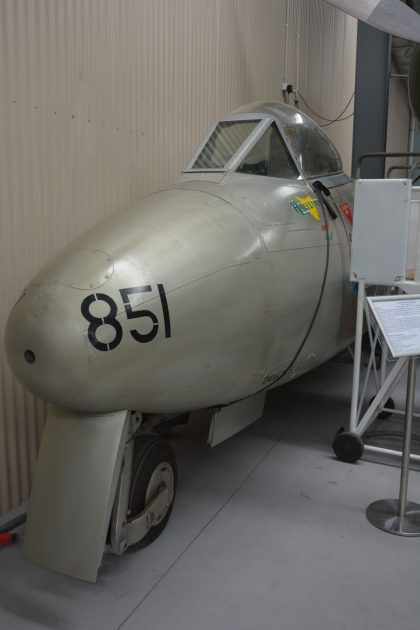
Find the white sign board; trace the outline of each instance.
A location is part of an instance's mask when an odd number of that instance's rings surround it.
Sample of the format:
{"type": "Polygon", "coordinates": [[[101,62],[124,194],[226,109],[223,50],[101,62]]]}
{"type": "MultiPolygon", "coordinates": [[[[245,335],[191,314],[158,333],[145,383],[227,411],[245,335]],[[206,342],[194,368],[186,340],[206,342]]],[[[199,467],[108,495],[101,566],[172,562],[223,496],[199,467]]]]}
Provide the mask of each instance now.
{"type": "Polygon", "coordinates": [[[371,311],[375,318],[379,326],[389,348],[391,353],[394,358],[414,356],[420,356],[420,295],[385,296],[367,298],[371,311]]]}

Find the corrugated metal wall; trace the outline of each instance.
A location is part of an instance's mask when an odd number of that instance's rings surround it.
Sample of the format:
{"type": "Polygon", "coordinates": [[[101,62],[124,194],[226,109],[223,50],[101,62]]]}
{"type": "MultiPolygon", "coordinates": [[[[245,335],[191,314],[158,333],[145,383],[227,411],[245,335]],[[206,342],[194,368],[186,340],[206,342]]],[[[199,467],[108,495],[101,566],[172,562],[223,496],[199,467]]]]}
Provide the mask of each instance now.
{"type": "MultiPolygon", "coordinates": [[[[209,125],[219,115],[254,99],[280,99],[283,74],[286,0],[47,0],[0,0],[0,255],[1,259],[0,350],[0,514],[4,514],[28,496],[44,419],[44,405],[26,394],[10,373],[3,354],[3,332],[8,312],[30,278],[61,247],[103,217],[128,205],[131,201],[174,180],[209,125]]],[[[289,0],[288,82],[294,83],[299,74],[299,86],[311,107],[332,119],[344,108],[353,90],[356,22],[320,0],[289,0]]],[[[336,142],[348,166],[350,162],[352,119],[326,128],[336,142]]]]}

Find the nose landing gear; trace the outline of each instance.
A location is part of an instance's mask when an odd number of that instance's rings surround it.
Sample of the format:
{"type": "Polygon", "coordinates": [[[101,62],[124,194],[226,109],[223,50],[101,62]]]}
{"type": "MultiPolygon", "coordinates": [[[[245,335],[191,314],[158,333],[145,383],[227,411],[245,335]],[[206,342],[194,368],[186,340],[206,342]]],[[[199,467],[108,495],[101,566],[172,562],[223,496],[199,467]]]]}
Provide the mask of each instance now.
{"type": "Polygon", "coordinates": [[[177,475],[175,456],[168,442],[154,435],[140,433],[127,441],[125,448],[120,477],[111,518],[110,533],[111,552],[121,556],[128,546],[143,547],[151,543],[161,534],[169,520],[175,498],[177,475]]]}
{"type": "Polygon", "coordinates": [[[157,437],[141,435],[135,440],[133,452],[132,477],[128,505],[129,523],[133,521],[149,507],[151,526],[146,535],[137,542],[137,546],[142,547],[151,543],[161,534],[169,519],[173,506],[175,496],[177,475],[175,457],[169,443],[157,437]],[[157,498],[161,496],[166,498],[158,503],[157,498]],[[151,503],[155,501],[155,508],[150,510],[151,503]]]}

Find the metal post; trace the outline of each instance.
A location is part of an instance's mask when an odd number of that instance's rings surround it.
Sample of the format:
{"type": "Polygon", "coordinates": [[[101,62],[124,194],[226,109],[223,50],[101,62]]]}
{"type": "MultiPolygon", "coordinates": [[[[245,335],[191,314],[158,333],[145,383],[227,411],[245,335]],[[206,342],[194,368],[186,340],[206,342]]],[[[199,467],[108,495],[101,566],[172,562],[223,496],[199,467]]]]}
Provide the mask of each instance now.
{"type": "Polygon", "coordinates": [[[409,468],[412,423],[415,391],[416,363],[416,357],[411,357],[408,363],[408,369],[406,403],[405,426],[403,452],[401,471],[399,499],[385,499],[377,501],[369,505],[366,512],[368,520],[377,527],[385,531],[402,536],[420,536],[420,505],[412,502],[407,502],[407,495],[409,468]]]}
{"type": "Polygon", "coordinates": [[[404,514],[406,510],[409,469],[410,451],[413,413],[414,405],[416,370],[416,359],[410,357],[408,367],[405,422],[403,450],[401,472],[400,482],[399,503],[398,515],[400,518],[400,526],[402,526],[404,514]]]}
{"type": "Polygon", "coordinates": [[[363,326],[364,303],[365,295],[365,281],[361,279],[358,283],[357,310],[355,346],[354,353],[353,378],[350,417],[350,431],[355,432],[357,425],[357,420],[358,402],[360,382],[361,357],[363,326]]]}
{"type": "Polygon", "coordinates": [[[380,378],[380,385],[382,386],[384,383],[386,378],[387,364],[388,354],[388,350],[386,345],[385,342],[382,345],[381,357],[380,378]]]}

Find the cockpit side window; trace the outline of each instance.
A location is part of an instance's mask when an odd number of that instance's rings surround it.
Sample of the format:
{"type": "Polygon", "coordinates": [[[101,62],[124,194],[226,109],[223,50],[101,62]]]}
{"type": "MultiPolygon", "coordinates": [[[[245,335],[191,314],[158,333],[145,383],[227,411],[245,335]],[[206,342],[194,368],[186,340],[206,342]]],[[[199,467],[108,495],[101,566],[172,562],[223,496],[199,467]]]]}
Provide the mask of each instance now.
{"type": "Polygon", "coordinates": [[[219,122],[191,168],[204,170],[209,169],[223,169],[235,154],[250,134],[257,126],[261,120],[241,120],[239,121],[223,121],[219,122]]]}
{"type": "Polygon", "coordinates": [[[297,160],[305,176],[311,178],[342,172],[342,165],[340,157],[333,144],[325,133],[316,125],[311,121],[306,120],[304,124],[302,118],[299,114],[295,114],[297,124],[287,124],[283,125],[284,131],[288,138],[294,152],[297,160]]]}
{"type": "Polygon", "coordinates": [[[242,161],[236,171],[242,173],[289,179],[299,179],[299,173],[275,123],[271,125],[242,161]]]}

